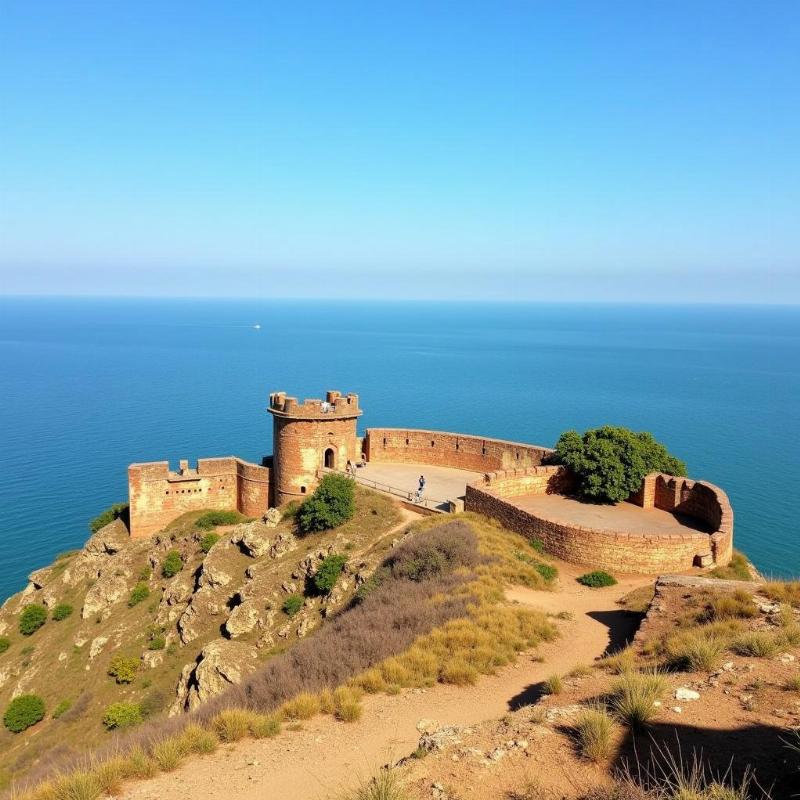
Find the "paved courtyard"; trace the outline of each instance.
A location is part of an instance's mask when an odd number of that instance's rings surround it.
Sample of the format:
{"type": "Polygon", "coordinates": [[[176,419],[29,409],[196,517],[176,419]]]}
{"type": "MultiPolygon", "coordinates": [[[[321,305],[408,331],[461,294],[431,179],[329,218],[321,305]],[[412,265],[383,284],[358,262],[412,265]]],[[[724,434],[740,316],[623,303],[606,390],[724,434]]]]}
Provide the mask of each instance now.
{"type": "Polygon", "coordinates": [[[443,502],[463,498],[466,490],[466,485],[481,478],[483,473],[469,471],[445,467],[420,464],[390,463],[381,463],[371,462],[357,470],[357,477],[364,482],[375,482],[379,485],[374,488],[381,489],[380,483],[405,493],[414,493],[417,489],[420,475],[424,475],[426,479],[424,496],[427,500],[443,502]]]}
{"type": "Polygon", "coordinates": [[[564,524],[603,530],[609,530],[646,535],[662,535],[674,533],[686,533],[691,530],[708,531],[698,520],[658,509],[644,509],[631,503],[623,502],[616,505],[600,505],[581,502],[572,498],[559,495],[524,495],[506,500],[541,519],[564,524]]]}

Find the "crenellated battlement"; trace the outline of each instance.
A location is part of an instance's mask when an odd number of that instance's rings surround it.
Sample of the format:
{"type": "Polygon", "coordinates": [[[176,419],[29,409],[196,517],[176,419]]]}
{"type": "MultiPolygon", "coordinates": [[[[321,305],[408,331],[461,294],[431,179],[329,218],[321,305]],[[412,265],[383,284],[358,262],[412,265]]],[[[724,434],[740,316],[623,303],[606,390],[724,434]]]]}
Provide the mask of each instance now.
{"type": "Polygon", "coordinates": [[[327,391],[324,399],[306,399],[300,404],[297,398],[289,396],[284,392],[271,393],[268,411],[274,415],[279,416],[308,419],[325,418],[332,416],[342,418],[359,417],[362,413],[359,404],[358,394],[350,393],[343,395],[337,391],[327,391]]]}

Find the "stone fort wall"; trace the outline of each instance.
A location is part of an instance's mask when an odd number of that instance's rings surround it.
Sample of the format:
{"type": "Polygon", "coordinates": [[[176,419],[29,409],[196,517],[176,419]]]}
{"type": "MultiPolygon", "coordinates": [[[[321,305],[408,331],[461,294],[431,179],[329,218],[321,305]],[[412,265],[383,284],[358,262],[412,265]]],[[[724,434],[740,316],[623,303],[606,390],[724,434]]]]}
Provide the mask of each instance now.
{"type": "Polygon", "coordinates": [[[685,514],[705,522],[711,533],[687,529],[685,533],[665,534],[647,530],[644,519],[642,531],[626,532],[570,525],[543,518],[514,504],[513,498],[526,494],[568,493],[575,482],[566,468],[558,466],[540,466],[518,470],[507,470],[486,474],[482,480],[467,486],[465,508],[495,519],[506,527],[527,537],[540,539],[548,552],[566,561],[612,571],[651,573],[686,570],[710,555],[717,564],[727,564],[732,554],[733,516],[728,498],[722,490],[713,485],[660,474],[649,475],[644,479],[642,490],[630,499],[640,505],[685,514]]]}
{"type": "Polygon", "coordinates": [[[130,465],[128,471],[131,537],[146,538],[157,532],[183,513],[200,510],[236,510],[247,516],[261,516],[269,507],[271,468],[246,462],[236,457],[198,459],[196,469],[190,469],[187,461],[181,461],[179,471],[171,471],[167,461],[130,465]]]}
{"type": "Polygon", "coordinates": [[[464,434],[416,429],[370,428],[365,433],[362,445],[363,451],[368,461],[377,462],[413,463],[452,467],[472,471],[485,472],[540,465],[552,451],[548,448],[527,444],[464,434]]]}

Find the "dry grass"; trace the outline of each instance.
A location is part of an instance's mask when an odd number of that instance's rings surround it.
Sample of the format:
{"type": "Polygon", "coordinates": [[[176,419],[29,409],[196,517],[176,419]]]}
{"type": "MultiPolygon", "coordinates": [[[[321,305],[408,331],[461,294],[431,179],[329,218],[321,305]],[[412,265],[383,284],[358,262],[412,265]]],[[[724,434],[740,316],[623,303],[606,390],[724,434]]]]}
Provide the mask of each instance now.
{"type": "Polygon", "coordinates": [[[701,616],[701,621],[721,621],[731,619],[746,619],[755,617],[758,613],[758,609],[753,601],[752,595],[741,589],[729,594],[719,594],[711,599],[701,616]]]}
{"type": "Polygon", "coordinates": [[[563,680],[560,675],[554,674],[549,677],[544,681],[543,690],[547,695],[557,695],[562,693],[564,689],[563,680]]]}
{"type": "Polygon", "coordinates": [[[289,720],[307,720],[319,713],[322,709],[321,708],[320,698],[316,695],[309,692],[302,692],[291,700],[285,703],[280,707],[279,712],[284,719],[289,720]]]}
{"type": "Polygon", "coordinates": [[[631,645],[612,655],[606,656],[598,661],[598,665],[612,674],[623,674],[631,671],[635,669],[637,665],[637,657],[634,649],[631,645]]]}
{"type": "Polygon", "coordinates": [[[743,553],[734,550],[731,560],[727,566],[714,568],[709,574],[714,577],[722,579],[750,581],[753,579],[747,558],[743,553]]]}
{"type": "Polygon", "coordinates": [[[410,795],[406,792],[397,776],[397,773],[390,769],[383,769],[370,779],[362,782],[358,788],[342,796],[340,800],[410,800],[410,795]]]}
{"type": "Polygon", "coordinates": [[[181,735],[177,735],[161,740],[152,747],[151,754],[160,770],[167,772],[173,771],[177,768],[188,753],[186,742],[184,742],[181,735]]]}
{"type": "Polygon", "coordinates": [[[789,604],[794,607],[800,607],[800,581],[772,581],[765,583],[760,590],[771,600],[789,604]]]}
{"type": "Polygon", "coordinates": [[[219,740],[213,731],[207,729],[193,723],[187,726],[183,731],[181,735],[182,743],[188,753],[205,754],[213,752],[219,744],[219,740]]]}
{"type": "Polygon", "coordinates": [[[794,675],[785,682],[784,688],[789,691],[800,691],[800,675],[794,675]]]}
{"type": "Polygon", "coordinates": [[[766,658],[773,657],[778,651],[778,643],[775,636],[769,632],[761,631],[751,631],[740,634],[733,642],[731,646],[732,650],[739,655],[766,658]]]}
{"type": "Polygon", "coordinates": [[[576,722],[575,731],[579,749],[584,757],[594,762],[605,761],[612,755],[613,749],[612,739],[614,723],[605,706],[599,704],[590,707],[581,713],[576,722]]]}
{"type": "Polygon", "coordinates": [[[612,687],[611,694],[612,707],[619,718],[634,728],[640,728],[646,725],[657,713],[656,701],[660,699],[667,689],[667,683],[663,675],[656,671],[647,672],[629,672],[624,674],[616,680],[612,687]]]}
{"type": "Polygon", "coordinates": [[[665,650],[671,667],[692,671],[712,671],[718,666],[729,644],[728,638],[706,631],[702,627],[677,633],[667,638],[665,644],[665,650]]]}

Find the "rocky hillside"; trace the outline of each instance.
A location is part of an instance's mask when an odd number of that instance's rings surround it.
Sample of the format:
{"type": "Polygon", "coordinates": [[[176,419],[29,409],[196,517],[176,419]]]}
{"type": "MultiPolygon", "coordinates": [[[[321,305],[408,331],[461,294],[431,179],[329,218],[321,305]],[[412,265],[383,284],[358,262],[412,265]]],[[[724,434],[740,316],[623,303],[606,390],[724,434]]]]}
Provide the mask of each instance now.
{"type": "Polygon", "coordinates": [[[44,754],[62,756],[66,747],[99,745],[108,738],[107,708],[121,701],[137,708],[142,718],[192,709],[246,676],[269,657],[290,647],[346,602],[392,544],[389,533],[403,521],[403,513],[385,497],[358,488],[356,517],[333,531],[299,538],[293,520],[272,512],[263,520],[251,520],[209,531],[198,526],[199,513],[184,516],[148,541],[131,541],[125,524],[118,519],[95,533],[81,550],[61,556],[50,566],[33,572],[26,589],[8,599],[0,610],[0,712],[4,712],[14,698],[33,693],[44,700],[45,718],[22,735],[0,728],[0,769],[5,780],[21,774],[44,754]],[[317,592],[313,581],[322,562],[330,555],[340,555],[341,574],[334,564],[335,584],[330,592],[317,592]]]}

